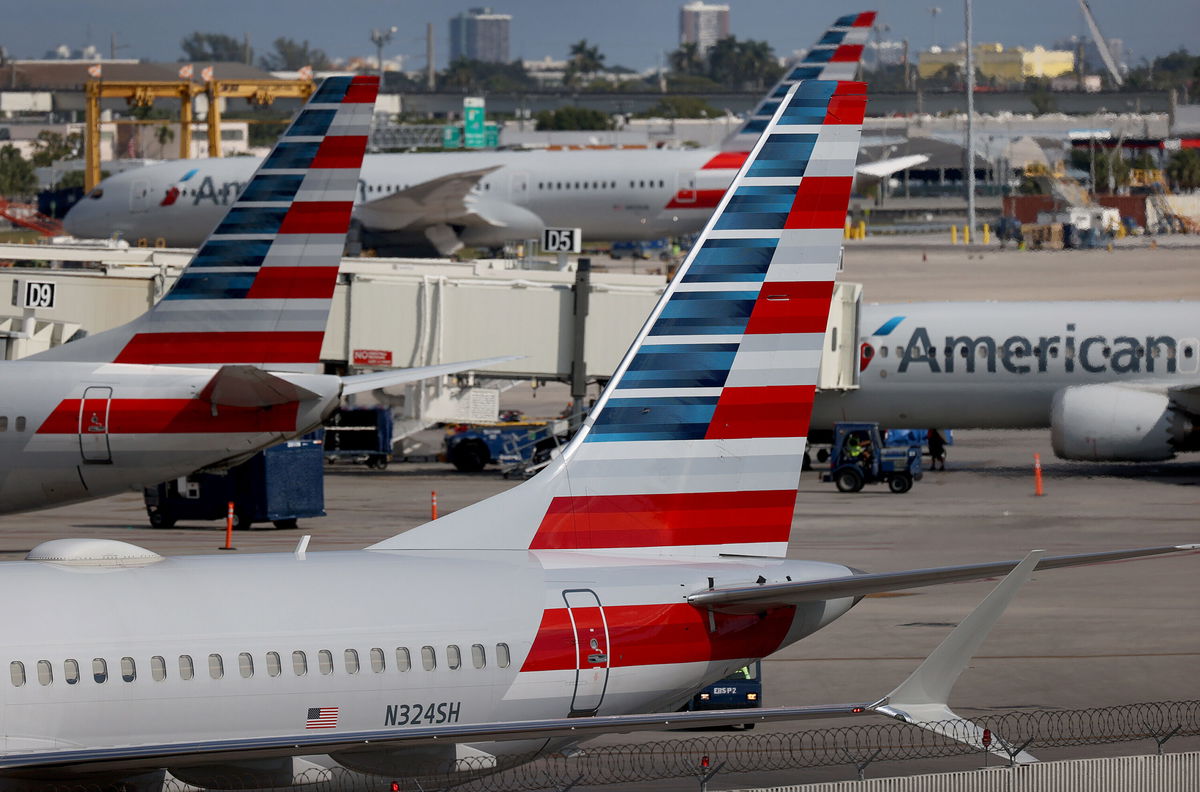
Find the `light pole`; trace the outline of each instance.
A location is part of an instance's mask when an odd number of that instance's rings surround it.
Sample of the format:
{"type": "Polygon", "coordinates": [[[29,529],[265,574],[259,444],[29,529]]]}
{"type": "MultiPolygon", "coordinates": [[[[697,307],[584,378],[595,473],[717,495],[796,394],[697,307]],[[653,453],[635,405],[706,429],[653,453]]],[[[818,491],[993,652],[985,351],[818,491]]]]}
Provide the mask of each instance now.
{"type": "Polygon", "coordinates": [[[384,45],[391,41],[393,36],[398,30],[396,25],[384,30],[376,29],[371,30],[370,39],[375,45],[377,50],[377,62],[381,89],[382,89],[384,77],[383,50],[384,45]]]}
{"type": "Polygon", "coordinates": [[[972,29],[972,0],[964,0],[965,10],[965,42],[966,50],[965,57],[967,112],[965,166],[967,209],[967,227],[973,238],[976,222],[974,153],[975,145],[974,122],[974,90],[975,84],[972,29]]]}

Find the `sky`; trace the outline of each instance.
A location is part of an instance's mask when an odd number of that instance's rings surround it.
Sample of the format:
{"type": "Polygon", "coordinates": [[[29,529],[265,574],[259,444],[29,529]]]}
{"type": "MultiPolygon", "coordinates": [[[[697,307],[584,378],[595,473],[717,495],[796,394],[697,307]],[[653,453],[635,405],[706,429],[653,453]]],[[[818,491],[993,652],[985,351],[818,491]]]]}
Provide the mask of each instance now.
{"type": "MultiPolygon", "coordinates": [[[[270,42],[281,36],[308,41],[334,58],[375,54],[369,36],[372,27],[399,27],[384,56],[406,55],[405,68],[423,68],[426,23],[434,23],[437,67],[445,67],[450,16],[488,0],[441,2],[406,0],[187,0],[0,0],[0,44],[14,58],[40,57],[61,43],[76,48],[91,42],[107,55],[113,33],[121,46],[117,56],[168,61],[180,59],[179,41],[193,31],[220,32],[239,37],[248,32],[258,55],[270,50],[270,42]]],[[[511,54],[514,59],[564,58],[571,43],[585,37],[606,55],[606,63],[640,70],[657,65],[662,54],[678,46],[678,10],[682,0],[490,0],[494,12],[512,14],[511,54]]],[[[877,0],[873,5],[812,0],[729,0],[732,35],[768,41],[780,55],[811,46],[820,31],[840,15],[874,7],[881,13],[877,22],[890,28],[883,37],[909,40],[913,52],[934,43],[951,46],[963,39],[963,3],[946,0],[877,0]]],[[[1181,47],[1200,52],[1200,3],[1196,0],[1154,0],[1150,4],[1124,0],[1090,0],[1104,36],[1122,38],[1136,63],[1181,47]]],[[[977,41],[998,41],[1006,45],[1051,44],[1057,39],[1086,33],[1076,0],[976,0],[973,12],[977,41]]]]}

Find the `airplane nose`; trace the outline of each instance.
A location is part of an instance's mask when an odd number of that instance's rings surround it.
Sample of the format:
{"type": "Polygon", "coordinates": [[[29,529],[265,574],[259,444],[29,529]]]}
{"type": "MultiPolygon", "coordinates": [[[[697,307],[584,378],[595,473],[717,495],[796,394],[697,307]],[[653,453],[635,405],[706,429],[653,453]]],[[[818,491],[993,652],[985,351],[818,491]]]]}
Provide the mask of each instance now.
{"type": "Polygon", "coordinates": [[[65,231],[72,236],[79,238],[104,238],[110,235],[111,231],[107,222],[107,213],[102,204],[102,198],[94,198],[89,195],[82,199],[69,209],[63,220],[63,226],[65,231]]]}

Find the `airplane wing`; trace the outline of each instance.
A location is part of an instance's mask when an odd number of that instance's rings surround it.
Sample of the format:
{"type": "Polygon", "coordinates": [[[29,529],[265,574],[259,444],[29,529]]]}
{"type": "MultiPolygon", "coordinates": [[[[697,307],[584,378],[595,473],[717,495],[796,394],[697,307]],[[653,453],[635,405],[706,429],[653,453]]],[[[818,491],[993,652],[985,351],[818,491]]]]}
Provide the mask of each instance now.
{"type": "Polygon", "coordinates": [[[929,155],[916,154],[864,163],[856,166],[855,170],[857,175],[878,179],[887,178],[893,174],[924,163],[929,160],[929,155]]]}
{"type": "Polygon", "coordinates": [[[367,227],[383,231],[394,231],[446,223],[474,213],[468,198],[472,191],[483,177],[501,167],[496,166],[448,174],[392,193],[384,197],[359,204],[355,210],[356,217],[367,227]]]}
{"type": "MultiPolygon", "coordinates": [[[[730,613],[756,613],[772,607],[781,607],[810,601],[863,596],[931,585],[984,579],[1008,573],[1018,566],[1019,561],[998,562],[883,573],[867,573],[812,581],[749,585],[706,590],[686,597],[690,605],[730,613]]],[[[1187,544],[1082,554],[1044,558],[1037,564],[1037,570],[1051,569],[1179,552],[1195,552],[1200,549],[1200,544],[1187,544]]]]}
{"type": "Polygon", "coordinates": [[[342,395],[348,395],[396,385],[409,383],[449,374],[453,374],[487,367],[525,357],[520,355],[508,355],[420,367],[383,371],[342,377],[342,395]]]}

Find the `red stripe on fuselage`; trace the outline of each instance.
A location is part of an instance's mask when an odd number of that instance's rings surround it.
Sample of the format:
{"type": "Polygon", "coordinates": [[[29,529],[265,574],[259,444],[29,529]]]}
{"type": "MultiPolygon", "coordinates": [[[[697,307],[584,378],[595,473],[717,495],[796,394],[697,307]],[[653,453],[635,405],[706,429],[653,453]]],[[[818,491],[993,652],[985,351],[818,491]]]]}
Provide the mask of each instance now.
{"type": "Polygon", "coordinates": [[[727,190],[721,189],[700,189],[696,190],[679,191],[664,208],[668,209],[715,209],[727,190]],[[689,194],[694,196],[689,200],[685,197],[689,194]]]}
{"type": "Polygon", "coordinates": [[[140,333],[134,336],[116,358],[115,363],[158,364],[253,363],[305,363],[318,361],[325,332],[274,331],[265,330],[241,332],[184,332],[140,333]]]}
{"type": "MultiPolygon", "coordinates": [[[[218,406],[215,416],[212,404],[197,399],[135,398],[115,398],[109,401],[107,420],[107,434],[239,433],[292,432],[296,430],[298,407],[296,402],[265,408],[218,406]]],[[[59,403],[37,430],[37,434],[78,434],[80,418],[80,399],[66,399],[59,403]]],[[[102,400],[90,399],[89,403],[102,400]]]]}
{"type": "Polygon", "coordinates": [[[331,299],[335,288],[339,267],[295,267],[271,266],[260,269],[245,298],[252,299],[261,298],[294,299],[331,299]]]}
{"type": "Polygon", "coordinates": [[[529,549],[586,549],[640,547],[663,547],[787,541],[792,521],[796,490],[770,491],[559,497],[552,499],[529,549]]]}
{"type": "Polygon", "coordinates": [[[815,386],[795,386],[725,387],[720,396],[706,434],[706,439],[721,439],[767,437],[807,437],[815,390],[815,386]]]}
{"type": "Polygon", "coordinates": [[[285,234],[345,234],[349,227],[353,206],[352,201],[305,201],[292,203],[279,228],[278,233],[285,234]]]}
{"type": "Polygon", "coordinates": [[[844,227],[849,197],[853,180],[853,176],[837,177],[821,177],[811,176],[801,179],[793,204],[784,225],[784,229],[840,229],[844,227]]]}
{"type": "Polygon", "coordinates": [[[368,136],[328,136],[322,141],[316,154],[310,165],[312,169],[360,168],[364,157],[368,136]]]}
{"type": "Polygon", "coordinates": [[[828,316],[833,290],[833,283],[829,281],[814,281],[810,282],[765,282],[760,289],[744,332],[748,335],[789,333],[823,333],[826,329],[828,316]]]}
{"type": "Polygon", "coordinates": [[[720,152],[713,157],[701,167],[704,170],[715,169],[728,169],[737,170],[741,168],[744,164],[749,155],[749,152],[720,152]]]}
{"type": "MultiPolygon", "coordinates": [[[[710,613],[685,604],[610,606],[603,608],[608,628],[608,651],[610,668],[764,657],[779,649],[793,621],[794,608],[788,607],[771,609],[762,614],[734,615],[715,612],[711,614],[716,629],[709,624],[710,613]]],[[[566,608],[546,610],[529,653],[522,667],[521,672],[564,670],[576,669],[576,643],[569,612],[566,608]]]]}

